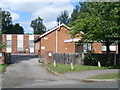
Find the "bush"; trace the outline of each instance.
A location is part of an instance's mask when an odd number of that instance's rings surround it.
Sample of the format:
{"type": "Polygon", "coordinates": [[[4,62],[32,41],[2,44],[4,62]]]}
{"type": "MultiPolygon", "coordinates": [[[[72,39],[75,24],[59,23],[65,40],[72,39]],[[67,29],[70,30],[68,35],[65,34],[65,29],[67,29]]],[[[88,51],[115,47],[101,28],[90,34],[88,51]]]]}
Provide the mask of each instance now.
{"type": "Polygon", "coordinates": [[[113,66],[114,62],[114,61],[111,57],[111,60],[108,59],[108,55],[106,54],[94,54],[90,52],[86,54],[84,60],[84,64],[87,65],[97,66],[98,65],[98,61],[100,61],[102,67],[103,66],[113,66]]]}
{"type": "Polygon", "coordinates": [[[87,53],[89,54],[85,55],[84,62],[85,65],[89,65],[96,66],[97,65],[97,61],[98,61],[92,53],[87,53]]]}

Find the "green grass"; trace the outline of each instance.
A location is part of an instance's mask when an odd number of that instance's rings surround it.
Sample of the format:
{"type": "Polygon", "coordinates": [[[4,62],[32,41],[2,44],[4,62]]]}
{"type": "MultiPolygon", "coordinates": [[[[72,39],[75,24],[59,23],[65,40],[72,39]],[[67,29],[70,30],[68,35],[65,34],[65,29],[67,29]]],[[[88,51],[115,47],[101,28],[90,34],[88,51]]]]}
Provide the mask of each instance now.
{"type": "Polygon", "coordinates": [[[114,73],[110,74],[98,75],[94,77],[90,77],[89,79],[118,79],[118,73],[114,73]]]}
{"type": "Polygon", "coordinates": [[[8,65],[6,64],[0,64],[0,73],[5,72],[6,68],[8,65]]]}
{"type": "Polygon", "coordinates": [[[103,69],[107,69],[107,67],[102,67],[94,66],[80,65],[74,65],[74,69],[72,70],[71,71],[71,66],[69,65],[62,64],[58,64],[56,65],[58,66],[54,67],[53,63],[50,63],[46,65],[49,67],[49,68],[57,73],[61,73],[59,74],[72,71],[83,71],[92,70],[103,69]]]}

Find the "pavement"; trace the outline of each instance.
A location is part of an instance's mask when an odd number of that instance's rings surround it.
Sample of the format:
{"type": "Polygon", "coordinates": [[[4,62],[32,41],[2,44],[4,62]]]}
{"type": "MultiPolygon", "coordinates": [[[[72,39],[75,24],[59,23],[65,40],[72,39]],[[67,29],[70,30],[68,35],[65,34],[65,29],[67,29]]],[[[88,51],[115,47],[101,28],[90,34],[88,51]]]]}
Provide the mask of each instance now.
{"type": "Polygon", "coordinates": [[[102,84],[108,86],[106,85],[113,87],[118,87],[116,83],[118,82],[110,82],[105,84],[101,83],[98,83],[99,85],[94,86],[97,83],[90,83],[83,82],[79,81],[82,80],[92,76],[95,76],[101,74],[113,73],[117,73],[119,71],[116,69],[98,70],[84,71],[70,72],[59,75],[60,76],[53,74],[49,73],[44,65],[45,64],[38,63],[38,58],[36,56],[32,55],[26,55],[20,54],[22,55],[12,55],[12,64],[8,66],[8,67],[5,73],[1,74],[2,78],[0,81],[2,80],[2,84],[1,82],[0,85],[2,85],[2,88],[12,88],[31,87],[43,87],[41,88],[48,87],[73,87],[80,87],[80,85],[83,89],[83,86],[88,85],[88,86],[92,84],[93,85],[92,87],[96,87],[102,85],[102,84]]]}

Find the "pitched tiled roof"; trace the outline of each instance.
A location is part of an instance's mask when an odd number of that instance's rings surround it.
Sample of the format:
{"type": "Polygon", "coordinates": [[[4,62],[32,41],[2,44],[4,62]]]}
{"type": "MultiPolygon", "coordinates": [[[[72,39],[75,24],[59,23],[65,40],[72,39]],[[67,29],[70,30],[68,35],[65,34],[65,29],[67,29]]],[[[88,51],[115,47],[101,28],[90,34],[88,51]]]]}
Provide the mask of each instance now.
{"type": "Polygon", "coordinates": [[[69,27],[62,23],[62,24],[59,25],[50,30],[43,34],[37,37],[34,41],[35,42],[46,35],[56,30],[57,30],[62,26],[67,27],[65,28],[70,29],[70,27],[69,27]]]}

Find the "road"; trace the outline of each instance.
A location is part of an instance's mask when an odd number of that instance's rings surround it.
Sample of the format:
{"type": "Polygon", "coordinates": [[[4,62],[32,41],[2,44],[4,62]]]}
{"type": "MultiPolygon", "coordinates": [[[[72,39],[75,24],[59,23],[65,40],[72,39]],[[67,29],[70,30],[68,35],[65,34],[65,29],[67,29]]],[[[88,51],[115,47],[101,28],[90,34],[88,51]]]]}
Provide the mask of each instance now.
{"type": "Polygon", "coordinates": [[[45,65],[38,63],[38,58],[33,55],[24,55],[20,54],[22,55],[12,55],[12,64],[7,68],[6,72],[2,74],[2,87],[5,88],[29,88],[27,87],[32,88],[117,88],[118,86],[118,82],[81,82],[80,80],[91,76],[100,75],[98,74],[113,73],[117,72],[119,71],[114,69],[106,70],[99,70],[85,71],[73,72],[65,73],[59,76],[52,74],[47,72],[45,65]]]}

